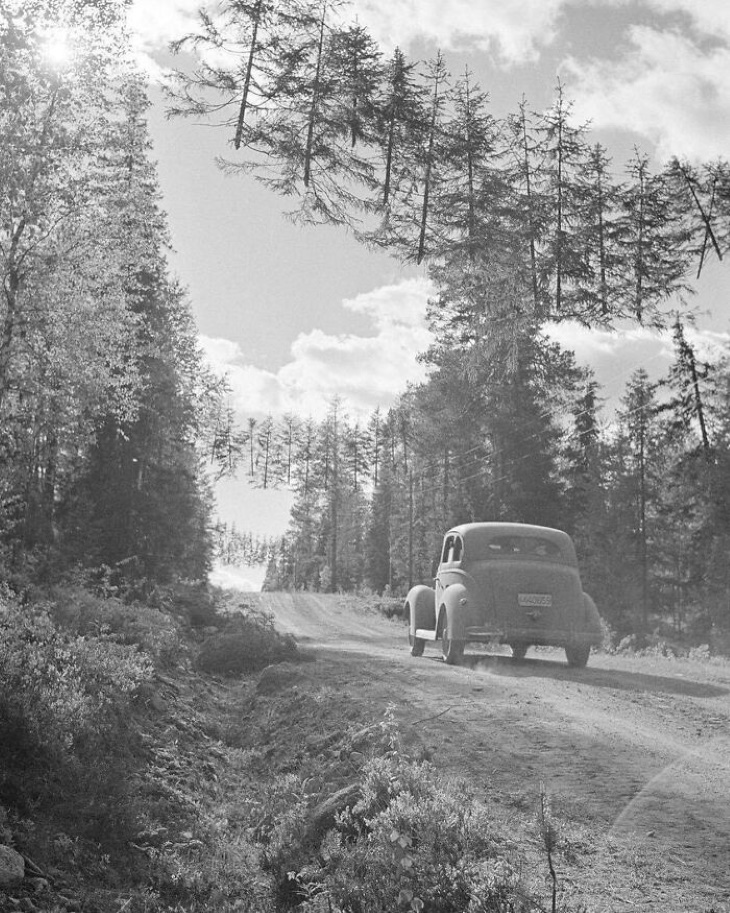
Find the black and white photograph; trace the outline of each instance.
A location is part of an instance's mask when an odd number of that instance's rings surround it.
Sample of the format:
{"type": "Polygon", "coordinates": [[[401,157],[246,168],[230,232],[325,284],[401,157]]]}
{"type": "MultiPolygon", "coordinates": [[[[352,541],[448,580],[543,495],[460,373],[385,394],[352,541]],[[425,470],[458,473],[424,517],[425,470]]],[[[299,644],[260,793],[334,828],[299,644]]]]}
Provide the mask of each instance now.
{"type": "Polygon", "coordinates": [[[0,913],[730,913],[730,5],[713,0],[0,0],[0,913]]]}

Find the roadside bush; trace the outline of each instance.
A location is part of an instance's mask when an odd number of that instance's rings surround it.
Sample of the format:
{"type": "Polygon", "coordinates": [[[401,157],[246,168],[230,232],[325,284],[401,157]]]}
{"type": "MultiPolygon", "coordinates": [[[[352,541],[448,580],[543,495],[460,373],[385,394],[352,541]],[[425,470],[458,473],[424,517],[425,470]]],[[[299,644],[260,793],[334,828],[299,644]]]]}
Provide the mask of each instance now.
{"type": "Polygon", "coordinates": [[[0,720],[18,722],[37,746],[51,751],[72,749],[79,738],[88,733],[97,734],[112,724],[115,709],[126,703],[141,683],[151,677],[152,668],[149,658],[136,648],[119,643],[106,633],[80,635],[64,631],[54,623],[49,605],[19,606],[5,594],[0,595],[0,720]]]}
{"type": "Polygon", "coordinates": [[[179,659],[183,646],[176,619],[169,613],[141,603],[127,603],[115,596],[100,597],[80,586],[56,586],[49,591],[48,609],[54,621],[65,630],[81,636],[107,635],[116,642],[139,647],[153,659],[163,665],[169,666],[179,659]]]}
{"type": "Polygon", "coordinates": [[[290,798],[284,808],[275,808],[274,825],[261,838],[265,846],[262,862],[264,870],[273,876],[278,910],[296,909],[302,913],[420,913],[535,913],[543,909],[521,883],[519,847],[497,827],[488,807],[466,783],[444,779],[431,763],[413,761],[404,755],[393,719],[389,715],[373,737],[373,755],[363,766],[359,782],[346,789],[352,803],[333,818],[333,826],[320,838],[315,823],[322,812],[321,797],[313,808],[289,781],[290,798]]]}
{"type": "Polygon", "coordinates": [[[298,877],[309,897],[301,909],[311,911],[366,910],[370,913],[390,913],[395,910],[424,911],[431,913],[483,913],[502,910],[525,911],[537,909],[522,892],[518,870],[508,859],[501,841],[495,839],[488,810],[463,784],[445,783],[430,764],[405,761],[398,755],[372,760],[365,769],[362,799],[338,817],[336,829],[330,832],[321,847],[318,861],[302,870],[298,877]]]}
{"type": "Polygon", "coordinates": [[[79,837],[87,838],[92,844],[121,852],[134,832],[133,773],[142,754],[139,735],[132,723],[132,702],[139,686],[152,678],[152,661],[138,647],[117,642],[109,633],[80,634],[60,628],[54,621],[49,604],[21,605],[6,593],[0,593],[0,802],[15,815],[36,818],[41,809],[79,837]]]}
{"type": "Polygon", "coordinates": [[[403,599],[399,598],[389,597],[381,596],[383,597],[375,597],[371,603],[374,607],[376,611],[388,618],[402,619],[403,615],[403,599]]]}
{"type": "Polygon", "coordinates": [[[270,664],[298,660],[298,650],[294,638],[276,631],[271,617],[256,613],[232,616],[226,620],[224,629],[209,638],[201,645],[197,661],[198,668],[206,673],[228,675],[243,674],[258,671],[270,664]]]}
{"type": "Polygon", "coordinates": [[[221,822],[214,822],[219,826],[199,835],[204,839],[191,839],[184,842],[166,842],[157,850],[151,852],[152,871],[151,891],[139,913],[168,913],[172,910],[210,910],[216,913],[276,913],[270,880],[260,867],[260,851],[243,836],[232,832],[221,822]]]}

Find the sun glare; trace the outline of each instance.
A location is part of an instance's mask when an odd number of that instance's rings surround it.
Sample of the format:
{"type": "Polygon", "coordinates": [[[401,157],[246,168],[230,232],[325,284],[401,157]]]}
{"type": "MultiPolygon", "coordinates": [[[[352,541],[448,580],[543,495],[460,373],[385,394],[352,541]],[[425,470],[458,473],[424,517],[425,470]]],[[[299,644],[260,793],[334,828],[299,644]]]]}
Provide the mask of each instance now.
{"type": "Polygon", "coordinates": [[[57,68],[62,68],[68,66],[71,62],[73,55],[73,48],[68,29],[60,28],[49,29],[45,36],[44,47],[44,55],[47,61],[53,66],[57,68]]]}

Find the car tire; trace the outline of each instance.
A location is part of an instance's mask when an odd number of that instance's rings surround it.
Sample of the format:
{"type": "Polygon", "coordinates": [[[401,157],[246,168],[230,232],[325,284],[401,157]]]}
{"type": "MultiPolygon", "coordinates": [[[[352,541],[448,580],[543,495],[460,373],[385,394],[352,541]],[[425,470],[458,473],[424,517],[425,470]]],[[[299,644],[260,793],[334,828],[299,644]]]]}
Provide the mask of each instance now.
{"type": "Polygon", "coordinates": [[[425,640],[409,634],[410,654],[415,657],[419,657],[423,655],[425,646],[425,640]]]}
{"type": "Polygon", "coordinates": [[[417,618],[415,615],[415,609],[413,605],[407,603],[407,616],[409,624],[409,636],[410,652],[413,657],[418,657],[423,654],[425,646],[425,641],[421,638],[416,637],[412,632],[418,627],[417,618]]]}
{"type": "Polygon", "coordinates": [[[450,639],[445,630],[441,638],[443,660],[446,664],[455,665],[459,663],[463,657],[465,645],[464,640],[458,640],[450,639]]]}
{"type": "Polygon", "coordinates": [[[522,662],[525,658],[529,645],[520,643],[510,644],[511,648],[511,657],[514,662],[522,662]]]}
{"type": "Polygon", "coordinates": [[[590,645],[566,645],[565,648],[566,657],[568,666],[575,668],[581,668],[586,666],[590,655],[590,645]]]}

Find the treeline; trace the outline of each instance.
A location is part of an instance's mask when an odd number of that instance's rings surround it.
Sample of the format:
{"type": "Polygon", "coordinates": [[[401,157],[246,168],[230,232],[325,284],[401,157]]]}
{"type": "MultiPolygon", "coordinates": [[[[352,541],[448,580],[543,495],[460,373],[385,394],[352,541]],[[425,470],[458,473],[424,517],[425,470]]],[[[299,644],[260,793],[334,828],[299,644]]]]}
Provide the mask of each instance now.
{"type": "Polygon", "coordinates": [[[248,531],[239,531],[234,523],[230,525],[223,521],[217,521],[213,528],[213,546],[216,559],[225,565],[240,566],[246,566],[267,564],[270,560],[278,557],[279,551],[283,546],[281,537],[257,535],[248,531]]]}
{"type": "Polygon", "coordinates": [[[148,103],[144,82],[134,65],[124,21],[127,5],[123,0],[95,3],[78,0],[29,0],[25,4],[0,3],[0,449],[0,580],[28,568],[34,576],[54,575],[73,566],[106,567],[130,578],[204,577],[210,558],[209,524],[210,498],[197,444],[208,436],[208,416],[216,410],[220,390],[202,367],[186,293],[171,279],[166,260],[168,236],[145,118],[148,103]]]}
{"type": "Polygon", "coordinates": [[[433,370],[427,382],[406,392],[386,414],[375,412],[366,424],[352,423],[337,400],[322,423],[270,418],[254,423],[240,442],[251,483],[260,486],[290,485],[295,497],[288,534],[277,542],[229,530],[222,538],[234,563],[268,563],[266,588],[361,589],[402,595],[413,583],[430,581],[444,531],[456,523],[478,520],[522,521],[564,528],[575,537],[586,588],[596,597],[604,616],[618,633],[647,632],[662,621],[679,631],[707,634],[712,627],[730,627],[730,581],[726,559],[730,537],[730,351],[711,364],[699,359],[679,320],[674,327],[675,361],[665,377],[653,383],[642,368],[629,378],[618,411],[603,416],[601,391],[589,372],[577,366],[572,355],[538,334],[522,340],[519,362],[511,371],[496,372],[494,353],[440,346],[430,354],[433,370]]]}
{"type": "Polygon", "coordinates": [[[571,106],[559,82],[551,108],[538,114],[524,100],[515,112],[497,116],[469,71],[454,79],[441,55],[424,63],[409,60],[398,49],[388,59],[363,27],[349,23],[350,6],[337,0],[286,0],[282,2],[222,0],[202,11],[199,31],[179,41],[176,49],[194,48],[200,56],[197,70],[178,73],[171,84],[172,114],[207,119],[225,129],[233,149],[218,162],[226,170],[253,175],[293,204],[292,217],[303,221],[345,224],[365,243],[385,248],[406,262],[431,263],[443,302],[465,319],[476,309],[491,322],[490,332],[526,313],[540,320],[575,318],[592,325],[626,317],[644,322],[661,321],[661,307],[671,296],[682,295],[710,254],[722,257],[730,236],[730,168],[725,161],[693,165],[676,159],[656,172],[638,149],[618,176],[606,149],[571,119],[571,106]],[[516,283],[522,287],[517,301],[511,290],[516,283]]]}

